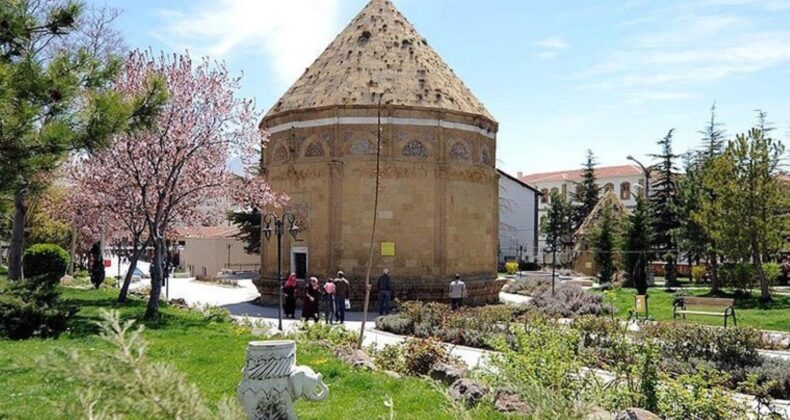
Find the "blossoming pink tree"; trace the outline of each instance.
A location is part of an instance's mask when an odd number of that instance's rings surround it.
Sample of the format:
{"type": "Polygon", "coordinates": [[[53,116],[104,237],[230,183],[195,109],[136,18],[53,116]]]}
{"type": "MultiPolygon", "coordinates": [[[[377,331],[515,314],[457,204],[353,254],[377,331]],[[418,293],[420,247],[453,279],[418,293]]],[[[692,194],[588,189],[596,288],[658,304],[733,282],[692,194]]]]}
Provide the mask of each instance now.
{"type": "MultiPolygon", "coordinates": [[[[164,78],[169,97],[151,129],[117,137],[111,147],[94,155],[98,164],[92,169],[95,179],[115,179],[129,187],[129,196],[139,200],[139,213],[144,221],[154,254],[151,266],[151,293],[145,317],[157,316],[166,259],[166,234],[175,224],[186,225],[195,224],[220,215],[217,203],[225,201],[233,187],[227,163],[232,156],[252,154],[262,146],[263,138],[257,126],[258,115],[252,101],[235,97],[240,80],[230,76],[222,64],[211,64],[206,58],[195,64],[186,54],[154,57],[149,53],[139,51],[130,54],[116,87],[122,92],[136,92],[142,90],[149,75],[158,74],[164,78]]],[[[264,201],[271,192],[264,180],[256,178],[247,182],[255,198],[264,201]]]]}

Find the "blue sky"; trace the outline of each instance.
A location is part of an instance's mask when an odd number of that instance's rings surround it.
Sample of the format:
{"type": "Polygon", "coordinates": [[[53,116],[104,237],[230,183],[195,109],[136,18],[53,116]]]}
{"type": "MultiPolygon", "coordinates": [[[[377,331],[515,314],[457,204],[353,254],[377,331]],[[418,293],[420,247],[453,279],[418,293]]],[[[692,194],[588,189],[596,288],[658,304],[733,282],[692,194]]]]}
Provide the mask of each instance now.
{"type": "MultiPolygon", "coordinates": [[[[716,102],[720,120],[731,135],[747,130],[754,121],[754,109],[763,108],[777,127],[777,135],[787,139],[790,133],[790,0],[631,0],[627,1],[417,0],[393,0],[396,5],[482,101],[499,122],[498,165],[508,172],[536,172],[577,168],[590,148],[604,165],[625,164],[628,153],[641,158],[656,150],[655,142],[671,128],[676,128],[676,150],[681,152],[697,145],[711,105],[716,102]]],[[[243,96],[255,98],[260,109],[266,111],[362,7],[367,0],[91,0],[93,4],[117,7],[125,11],[117,23],[129,47],[169,51],[188,51],[224,61],[235,74],[243,73],[243,96]]]]}

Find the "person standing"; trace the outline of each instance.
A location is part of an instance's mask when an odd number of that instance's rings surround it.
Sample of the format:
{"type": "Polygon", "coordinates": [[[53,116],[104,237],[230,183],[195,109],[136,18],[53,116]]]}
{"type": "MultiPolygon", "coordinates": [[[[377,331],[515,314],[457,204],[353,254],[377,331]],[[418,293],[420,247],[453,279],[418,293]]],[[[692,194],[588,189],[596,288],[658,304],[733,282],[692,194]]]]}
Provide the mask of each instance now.
{"type": "Polygon", "coordinates": [[[317,277],[310,277],[309,281],[305,290],[305,297],[303,305],[302,316],[306,322],[312,319],[317,323],[319,321],[320,313],[320,304],[322,293],[317,277]]]}
{"type": "Polygon", "coordinates": [[[463,304],[463,300],[467,295],[466,287],[459,274],[456,274],[453,281],[451,281],[449,289],[449,296],[451,300],[451,306],[452,310],[458,310],[463,304]]]}
{"type": "Polygon", "coordinates": [[[378,304],[379,316],[386,315],[390,313],[390,303],[392,294],[391,281],[388,268],[385,268],[382,275],[378,279],[377,283],[378,295],[378,304]]]}
{"type": "Polygon", "coordinates": [[[334,281],[335,289],[336,315],[336,319],[340,324],[344,324],[345,319],[346,303],[350,296],[350,285],[347,279],[345,279],[343,271],[338,271],[337,277],[334,281]]]}
{"type": "Polygon", "coordinates": [[[323,299],[325,307],[325,322],[330,325],[334,323],[336,310],[335,308],[336,304],[335,299],[335,290],[336,288],[331,277],[327,279],[327,280],[323,287],[324,289],[323,299]]]}
{"type": "Polygon", "coordinates": [[[283,292],[285,296],[284,309],[284,313],[287,318],[295,319],[296,303],[296,295],[298,283],[297,278],[295,273],[291,273],[287,280],[283,286],[283,292]]]}

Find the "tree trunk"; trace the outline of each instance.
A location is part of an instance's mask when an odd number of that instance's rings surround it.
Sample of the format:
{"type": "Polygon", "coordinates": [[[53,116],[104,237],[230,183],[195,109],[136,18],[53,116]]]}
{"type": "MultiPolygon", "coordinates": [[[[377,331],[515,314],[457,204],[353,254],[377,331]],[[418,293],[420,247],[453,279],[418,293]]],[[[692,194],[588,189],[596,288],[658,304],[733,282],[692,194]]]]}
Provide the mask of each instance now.
{"type": "Polygon", "coordinates": [[[24,234],[25,224],[28,208],[24,196],[21,192],[17,192],[14,197],[14,215],[12,225],[12,233],[9,252],[9,267],[8,278],[11,280],[21,280],[23,277],[22,263],[24,247],[24,234]]]}
{"type": "Polygon", "coordinates": [[[72,228],[70,254],[71,259],[70,260],[68,272],[69,276],[74,276],[75,269],[76,263],[76,245],[79,233],[76,227],[72,226],[72,228]]]}
{"type": "Polygon", "coordinates": [[[141,247],[138,239],[133,239],[132,252],[129,262],[130,264],[126,274],[119,294],[118,301],[120,303],[125,303],[127,299],[128,291],[137,263],[145,248],[146,243],[141,247]]]}
{"type": "Polygon", "coordinates": [[[761,292],[761,296],[760,300],[763,302],[767,302],[772,300],[770,286],[769,281],[765,272],[763,269],[761,252],[754,248],[753,253],[752,261],[754,269],[757,274],[759,279],[761,292]]]}
{"type": "Polygon", "coordinates": [[[151,230],[154,255],[150,268],[151,282],[151,291],[145,315],[145,319],[152,319],[158,317],[159,300],[161,295],[162,283],[164,268],[164,255],[165,247],[163,237],[153,227],[151,230]]]}
{"type": "Polygon", "coordinates": [[[721,286],[720,285],[720,280],[718,274],[718,257],[715,252],[708,255],[708,265],[711,271],[711,294],[719,294],[721,286]]]}

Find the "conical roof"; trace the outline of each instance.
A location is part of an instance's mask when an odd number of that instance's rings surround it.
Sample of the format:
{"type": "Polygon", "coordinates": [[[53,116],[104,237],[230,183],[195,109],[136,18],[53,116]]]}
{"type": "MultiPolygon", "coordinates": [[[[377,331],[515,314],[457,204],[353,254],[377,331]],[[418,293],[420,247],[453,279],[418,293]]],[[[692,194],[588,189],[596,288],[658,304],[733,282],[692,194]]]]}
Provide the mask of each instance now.
{"type": "Polygon", "coordinates": [[[266,118],[289,111],[340,105],[377,105],[383,93],[382,103],[396,105],[435,108],[480,115],[494,121],[493,117],[423,38],[389,0],[371,0],[280,99],[267,114],[266,118]]]}

